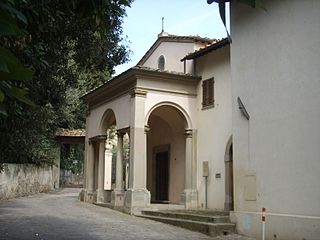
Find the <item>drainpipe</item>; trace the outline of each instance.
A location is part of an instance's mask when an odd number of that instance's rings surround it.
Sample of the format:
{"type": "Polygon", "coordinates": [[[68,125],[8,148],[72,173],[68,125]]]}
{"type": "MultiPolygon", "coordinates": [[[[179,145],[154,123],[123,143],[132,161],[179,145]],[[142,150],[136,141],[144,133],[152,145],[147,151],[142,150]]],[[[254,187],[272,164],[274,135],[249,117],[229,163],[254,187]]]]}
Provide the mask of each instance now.
{"type": "Polygon", "coordinates": [[[207,182],[209,174],[209,170],[208,161],[203,161],[203,176],[205,179],[205,209],[207,209],[207,205],[208,201],[207,196],[207,182]]]}

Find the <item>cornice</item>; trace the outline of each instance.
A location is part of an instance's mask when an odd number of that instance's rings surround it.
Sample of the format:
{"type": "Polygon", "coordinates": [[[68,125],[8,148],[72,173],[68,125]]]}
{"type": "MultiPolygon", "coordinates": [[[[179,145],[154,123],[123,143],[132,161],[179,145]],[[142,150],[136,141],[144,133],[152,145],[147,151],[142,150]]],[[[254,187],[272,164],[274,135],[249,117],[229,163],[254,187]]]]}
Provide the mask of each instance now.
{"type": "Polygon", "coordinates": [[[123,95],[127,94],[135,87],[136,83],[136,77],[133,72],[131,68],[120,75],[113,78],[101,86],[93,90],[82,97],[85,102],[89,105],[89,108],[110,101],[123,95]]]}
{"type": "Polygon", "coordinates": [[[117,128],[117,133],[118,135],[122,135],[122,136],[126,134],[126,133],[129,134],[130,132],[130,127],[124,127],[126,128],[118,129],[117,128]]]}
{"type": "Polygon", "coordinates": [[[130,93],[131,97],[135,97],[137,96],[142,97],[146,97],[147,93],[147,91],[143,89],[139,88],[135,88],[131,90],[130,93]]]}
{"type": "Polygon", "coordinates": [[[181,82],[184,84],[189,84],[194,85],[198,83],[201,79],[201,77],[199,76],[195,76],[178,72],[162,71],[156,69],[145,67],[139,66],[134,67],[134,68],[137,79],[139,79],[147,77],[150,79],[160,80],[164,81],[173,82],[171,81],[177,82],[181,82]]]}
{"type": "Polygon", "coordinates": [[[180,73],[173,72],[161,71],[154,69],[138,67],[139,66],[131,68],[118,76],[113,78],[101,86],[93,90],[82,97],[82,98],[89,106],[89,110],[95,108],[99,106],[115,99],[123,95],[130,94],[132,97],[135,96],[145,97],[147,93],[147,89],[142,87],[137,87],[137,81],[140,79],[148,79],[157,81],[161,81],[174,82],[185,85],[189,85],[196,86],[201,79],[201,77],[180,73]]]}
{"type": "Polygon", "coordinates": [[[106,140],[107,139],[107,135],[99,135],[89,138],[89,143],[97,142],[106,140]]]}

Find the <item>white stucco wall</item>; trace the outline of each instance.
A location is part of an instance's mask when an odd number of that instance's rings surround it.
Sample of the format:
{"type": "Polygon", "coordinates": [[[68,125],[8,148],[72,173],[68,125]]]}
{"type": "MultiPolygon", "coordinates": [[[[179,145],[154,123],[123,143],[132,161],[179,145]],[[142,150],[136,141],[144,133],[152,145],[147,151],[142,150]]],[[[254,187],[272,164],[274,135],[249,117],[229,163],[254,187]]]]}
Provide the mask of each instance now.
{"type": "MultiPolygon", "coordinates": [[[[146,114],[151,113],[151,112],[153,108],[162,104],[168,105],[172,105],[176,107],[181,110],[181,112],[187,115],[186,119],[187,119],[188,124],[186,124],[186,130],[189,126],[189,128],[196,128],[196,113],[195,109],[196,103],[196,97],[177,94],[171,94],[160,92],[149,92],[146,101],[146,114]]],[[[146,116],[146,122],[147,120],[147,114],[146,116]]]]}
{"type": "Polygon", "coordinates": [[[213,108],[206,109],[202,110],[202,81],[198,85],[197,92],[198,96],[196,105],[198,126],[197,131],[197,160],[198,178],[199,200],[200,206],[205,206],[205,179],[202,174],[202,167],[203,161],[209,161],[208,192],[208,208],[223,210],[225,199],[225,165],[224,160],[227,143],[232,134],[231,117],[232,110],[231,105],[230,65],[229,56],[229,45],[203,56],[196,60],[196,73],[202,76],[202,80],[204,80],[214,77],[214,94],[215,104],[213,108]],[[221,178],[215,178],[216,173],[221,173],[221,178]]]}
{"type": "Polygon", "coordinates": [[[238,232],[258,237],[261,230],[258,217],[255,213],[260,212],[262,207],[266,207],[270,217],[267,224],[267,239],[271,239],[274,234],[280,239],[319,239],[320,233],[320,147],[320,129],[319,125],[320,113],[320,70],[319,66],[320,58],[320,1],[314,0],[302,1],[285,0],[281,1],[263,1],[266,10],[256,10],[240,4],[232,2],[231,11],[231,34],[233,41],[231,49],[231,60],[233,95],[234,166],[235,174],[235,218],[238,222],[238,232]],[[247,121],[240,113],[236,100],[240,96],[251,118],[247,121]]]}
{"type": "MultiPolygon", "coordinates": [[[[184,64],[180,60],[188,54],[194,52],[195,50],[195,44],[191,42],[166,42],[164,41],[160,43],[160,44],[144,63],[143,66],[154,68],[158,68],[158,59],[162,54],[165,58],[165,70],[169,71],[184,72],[184,64]]],[[[187,74],[192,72],[192,64],[190,61],[187,65],[186,70],[187,74]]]]}
{"type": "Polygon", "coordinates": [[[106,133],[102,129],[103,116],[108,109],[110,109],[114,112],[116,120],[116,125],[117,129],[121,129],[130,126],[131,102],[131,96],[128,94],[119,97],[107,103],[94,108],[90,109],[90,115],[87,116],[86,125],[86,131],[87,139],[98,135],[102,135],[106,133]]]}

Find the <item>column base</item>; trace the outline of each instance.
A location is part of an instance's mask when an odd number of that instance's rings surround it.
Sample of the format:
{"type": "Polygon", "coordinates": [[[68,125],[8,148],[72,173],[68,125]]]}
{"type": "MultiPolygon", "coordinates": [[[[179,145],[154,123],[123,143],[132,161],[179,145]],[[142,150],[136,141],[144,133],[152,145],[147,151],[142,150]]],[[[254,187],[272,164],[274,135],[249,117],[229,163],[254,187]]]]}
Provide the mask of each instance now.
{"type": "Polygon", "coordinates": [[[184,204],[186,209],[197,209],[199,207],[198,202],[198,191],[195,189],[185,189],[183,194],[182,195],[182,201],[184,204]]]}
{"type": "Polygon", "coordinates": [[[124,207],[124,211],[130,214],[140,214],[142,209],[146,207],[150,206],[150,192],[146,189],[129,189],[125,192],[124,207]]]}
{"type": "Polygon", "coordinates": [[[97,198],[96,202],[99,203],[105,203],[105,191],[102,189],[97,189],[97,198]]]}
{"type": "Polygon", "coordinates": [[[81,189],[81,190],[78,195],[78,200],[84,202],[85,200],[85,189],[81,189]]]}
{"type": "Polygon", "coordinates": [[[234,206],[233,208],[234,204],[233,202],[225,202],[224,205],[224,210],[227,211],[233,211],[233,210],[234,206]]]}
{"type": "Polygon", "coordinates": [[[91,203],[96,202],[97,196],[96,192],[93,190],[86,189],[84,195],[84,202],[86,202],[91,203]]]}
{"type": "Polygon", "coordinates": [[[116,210],[123,210],[125,199],[125,191],[120,189],[114,189],[111,194],[111,207],[116,210]]]}

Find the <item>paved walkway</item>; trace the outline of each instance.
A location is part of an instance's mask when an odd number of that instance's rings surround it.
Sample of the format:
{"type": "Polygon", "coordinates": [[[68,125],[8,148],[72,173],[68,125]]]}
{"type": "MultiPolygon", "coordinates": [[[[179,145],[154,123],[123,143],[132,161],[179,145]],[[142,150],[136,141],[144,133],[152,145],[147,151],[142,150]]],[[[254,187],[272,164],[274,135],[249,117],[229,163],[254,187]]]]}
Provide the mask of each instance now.
{"type": "Polygon", "coordinates": [[[173,239],[194,240],[196,239],[203,240],[246,239],[236,235],[222,238],[211,238],[205,235],[180,228],[132,216],[108,209],[77,201],[78,189],[64,189],[47,194],[39,194],[34,196],[26,197],[0,202],[0,240],[15,239],[34,239],[57,240],[64,239],[91,240],[110,239],[114,240],[131,239],[138,240],[142,239],[169,240],[173,239]]]}

